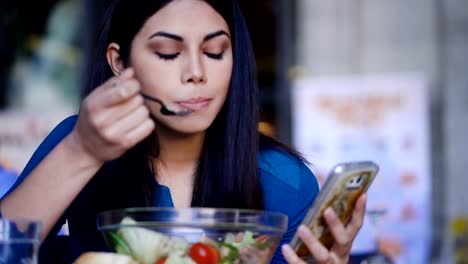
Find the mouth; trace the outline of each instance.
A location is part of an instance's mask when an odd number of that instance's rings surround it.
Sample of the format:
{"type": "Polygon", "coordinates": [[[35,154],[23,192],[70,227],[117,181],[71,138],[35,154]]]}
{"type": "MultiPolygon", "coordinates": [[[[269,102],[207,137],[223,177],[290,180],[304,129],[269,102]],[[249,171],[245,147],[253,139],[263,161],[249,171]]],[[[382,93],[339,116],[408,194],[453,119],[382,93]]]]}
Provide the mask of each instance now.
{"type": "Polygon", "coordinates": [[[177,102],[179,105],[186,109],[192,110],[193,111],[200,110],[208,106],[212,99],[210,98],[196,97],[198,98],[193,98],[188,100],[180,101],[177,102]]]}

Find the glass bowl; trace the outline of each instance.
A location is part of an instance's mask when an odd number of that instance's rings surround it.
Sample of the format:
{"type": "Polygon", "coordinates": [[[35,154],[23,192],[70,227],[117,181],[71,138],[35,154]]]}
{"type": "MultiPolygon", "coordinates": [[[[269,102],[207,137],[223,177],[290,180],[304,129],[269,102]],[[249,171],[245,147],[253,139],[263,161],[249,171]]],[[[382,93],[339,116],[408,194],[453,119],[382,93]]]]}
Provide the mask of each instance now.
{"type": "Polygon", "coordinates": [[[236,209],[191,208],[185,209],[163,208],[130,208],[103,212],[98,215],[97,225],[110,248],[116,252],[132,256],[137,261],[142,264],[154,264],[189,263],[204,264],[253,263],[258,264],[269,263],[287,227],[287,216],[279,213],[252,210],[236,209]]]}

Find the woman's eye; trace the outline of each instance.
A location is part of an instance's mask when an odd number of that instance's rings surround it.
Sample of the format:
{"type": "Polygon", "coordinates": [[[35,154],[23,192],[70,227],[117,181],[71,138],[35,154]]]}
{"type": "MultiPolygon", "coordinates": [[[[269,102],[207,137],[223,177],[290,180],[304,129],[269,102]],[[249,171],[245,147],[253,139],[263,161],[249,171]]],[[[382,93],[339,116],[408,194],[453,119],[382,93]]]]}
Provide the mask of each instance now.
{"type": "Polygon", "coordinates": [[[159,57],[160,59],[167,60],[172,60],[176,58],[177,58],[180,53],[173,53],[169,54],[157,52],[156,53],[159,57]]]}
{"type": "Polygon", "coordinates": [[[220,60],[223,58],[224,52],[218,53],[213,53],[205,52],[205,55],[209,57],[210,58],[220,60]]]}

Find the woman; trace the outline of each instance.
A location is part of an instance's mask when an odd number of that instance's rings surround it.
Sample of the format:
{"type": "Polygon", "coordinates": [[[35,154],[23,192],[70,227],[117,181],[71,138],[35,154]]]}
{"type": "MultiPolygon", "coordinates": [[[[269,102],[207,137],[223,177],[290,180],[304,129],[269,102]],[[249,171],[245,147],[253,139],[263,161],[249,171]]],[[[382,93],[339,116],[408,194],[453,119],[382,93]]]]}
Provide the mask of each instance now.
{"type": "MultiPolygon", "coordinates": [[[[291,239],[318,191],[317,181],[298,155],[289,149],[257,132],[257,109],[254,58],[246,25],[235,0],[166,0],[122,0],[113,2],[108,10],[87,89],[79,114],[63,121],[47,138],[32,157],[12,191],[1,201],[2,216],[41,219],[44,225],[42,236],[45,240],[43,250],[64,221],[68,220],[72,253],[74,258],[86,251],[106,250],[106,246],[95,225],[97,213],[108,209],[145,206],[204,207],[225,207],[258,209],[283,212],[289,216],[289,226],[281,244],[287,243],[291,239]],[[170,115],[181,111],[184,115],[170,115]]],[[[364,196],[359,202],[351,223],[345,228],[330,209],[325,215],[337,242],[329,252],[304,227],[297,229],[319,263],[347,263],[351,242],[362,224],[365,201],[364,196]]],[[[287,245],[275,252],[273,262],[301,263],[297,257],[287,245]]]]}

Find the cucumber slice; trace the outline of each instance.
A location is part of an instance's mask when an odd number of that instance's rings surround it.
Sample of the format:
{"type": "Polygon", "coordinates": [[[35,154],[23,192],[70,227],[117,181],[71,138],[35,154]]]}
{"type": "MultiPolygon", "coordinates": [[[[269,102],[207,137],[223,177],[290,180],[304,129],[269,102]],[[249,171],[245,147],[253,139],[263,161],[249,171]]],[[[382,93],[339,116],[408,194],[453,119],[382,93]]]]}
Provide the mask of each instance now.
{"type": "Polygon", "coordinates": [[[116,232],[108,232],[108,236],[110,240],[110,243],[114,250],[118,253],[119,253],[131,256],[134,257],[130,248],[123,238],[116,232]]]}
{"type": "Polygon", "coordinates": [[[234,246],[230,244],[223,243],[219,245],[222,261],[220,262],[225,263],[232,263],[238,259],[240,254],[239,255],[239,250],[234,246]]]}

